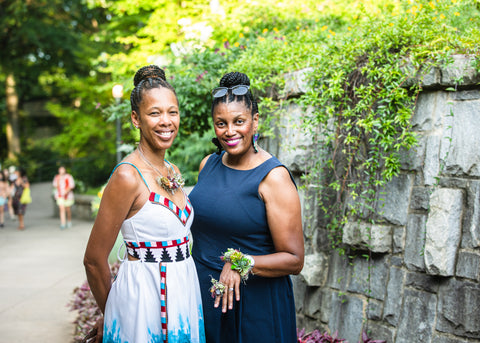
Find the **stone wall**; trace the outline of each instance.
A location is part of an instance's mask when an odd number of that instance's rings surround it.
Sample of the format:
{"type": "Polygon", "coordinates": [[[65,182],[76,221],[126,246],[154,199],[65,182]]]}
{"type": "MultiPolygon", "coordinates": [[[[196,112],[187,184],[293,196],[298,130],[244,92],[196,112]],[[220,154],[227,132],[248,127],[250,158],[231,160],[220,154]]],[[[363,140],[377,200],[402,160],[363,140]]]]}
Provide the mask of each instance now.
{"type": "MultiPolygon", "coordinates": [[[[384,188],[385,193],[381,202],[383,222],[373,226],[365,222],[353,222],[344,227],[343,242],[346,247],[356,247],[357,255],[341,256],[329,248],[325,230],[321,226],[321,212],[316,209],[314,197],[308,197],[309,189],[302,191],[302,202],[305,221],[304,230],[306,254],[305,267],[300,275],[293,278],[295,289],[298,326],[309,330],[318,329],[336,332],[351,343],[359,342],[362,330],[367,330],[372,338],[401,343],[431,343],[480,342],[480,76],[471,65],[472,59],[457,54],[454,64],[445,68],[432,70],[423,80],[423,90],[418,100],[412,120],[413,130],[418,133],[419,143],[416,148],[403,154],[402,172],[384,188]],[[372,258],[366,259],[362,257],[369,248],[372,258]]],[[[319,147],[297,128],[303,112],[293,105],[285,116],[280,116],[277,139],[262,144],[288,166],[299,180],[304,171],[301,162],[304,158],[314,158],[319,147]]],[[[304,92],[303,71],[287,75],[287,92],[295,95],[304,92]]]]}

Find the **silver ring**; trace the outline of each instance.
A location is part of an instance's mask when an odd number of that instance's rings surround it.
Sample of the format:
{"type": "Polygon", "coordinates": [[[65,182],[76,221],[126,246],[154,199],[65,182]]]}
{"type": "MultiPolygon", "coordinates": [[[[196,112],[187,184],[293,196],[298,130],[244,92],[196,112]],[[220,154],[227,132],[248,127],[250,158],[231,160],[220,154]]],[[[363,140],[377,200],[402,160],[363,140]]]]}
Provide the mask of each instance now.
{"type": "Polygon", "coordinates": [[[234,288],[229,288],[229,291],[234,291],[234,288]]]}

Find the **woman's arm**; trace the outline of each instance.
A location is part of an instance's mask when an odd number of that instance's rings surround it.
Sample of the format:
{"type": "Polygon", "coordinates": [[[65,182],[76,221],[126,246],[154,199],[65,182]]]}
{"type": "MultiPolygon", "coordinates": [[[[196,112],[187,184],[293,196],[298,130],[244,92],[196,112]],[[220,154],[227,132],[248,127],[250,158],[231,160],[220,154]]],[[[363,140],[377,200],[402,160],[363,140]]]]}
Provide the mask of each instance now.
{"type": "Polygon", "coordinates": [[[272,170],[262,182],[259,187],[259,192],[265,204],[268,223],[274,244],[276,253],[268,255],[258,256],[254,256],[255,264],[252,273],[265,277],[274,277],[291,274],[298,274],[302,270],[304,261],[304,243],[302,226],[301,209],[300,200],[296,189],[286,168],[282,167],[277,167],[272,170]]]}
{"type": "Polygon", "coordinates": [[[111,285],[111,279],[110,268],[108,262],[108,257],[114,244],[123,221],[127,218],[133,207],[135,201],[139,194],[138,179],[138,175],[133,169],[126,166],[119,166],[110,179],[104,191],[97,217],[93,226],[84,256],[84,264],[86,271],[88,281],[93,294],[101,311],[104,312],[107,298],[111,285]]]}

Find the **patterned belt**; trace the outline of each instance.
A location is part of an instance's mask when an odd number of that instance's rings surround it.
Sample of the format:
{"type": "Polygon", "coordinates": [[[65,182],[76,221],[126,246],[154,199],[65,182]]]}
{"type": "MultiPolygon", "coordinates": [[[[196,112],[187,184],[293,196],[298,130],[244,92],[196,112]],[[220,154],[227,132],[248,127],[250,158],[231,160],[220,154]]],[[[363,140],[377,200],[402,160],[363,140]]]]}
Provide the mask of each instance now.
{"type": "Polygon", "coordinates": [[[170,263],[183,261],[191,257],[189,249],[189,237],[187,236],[180,239],[168,241],[152,242],[141,242],[125,241],[127,252],[130,255],[145,262],[160,263],[170,263]]]}

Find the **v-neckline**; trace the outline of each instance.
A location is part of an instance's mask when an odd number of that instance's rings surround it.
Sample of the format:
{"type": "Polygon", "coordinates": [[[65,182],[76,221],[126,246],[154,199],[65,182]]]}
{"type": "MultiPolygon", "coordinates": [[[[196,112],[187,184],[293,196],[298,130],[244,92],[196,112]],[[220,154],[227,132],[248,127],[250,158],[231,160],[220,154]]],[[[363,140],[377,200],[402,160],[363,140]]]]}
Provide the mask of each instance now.
{"type": "Polygon", "coordinates": [[[181,222],[185,226],[189,219],[192,211],[192,206],[189,199],[185,193],[183,192],[185,199],[185,205],[183,209],[178,206],[170,199],[162,195],[155,192],[151,191],[149,198],[150,203],[158,204],[167,208],[172,211],[181,222]]]}

